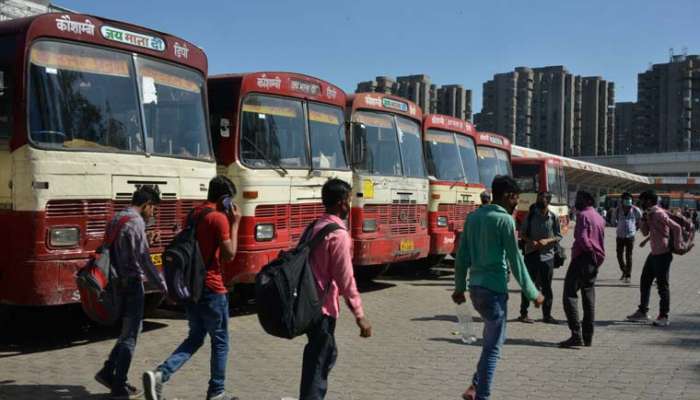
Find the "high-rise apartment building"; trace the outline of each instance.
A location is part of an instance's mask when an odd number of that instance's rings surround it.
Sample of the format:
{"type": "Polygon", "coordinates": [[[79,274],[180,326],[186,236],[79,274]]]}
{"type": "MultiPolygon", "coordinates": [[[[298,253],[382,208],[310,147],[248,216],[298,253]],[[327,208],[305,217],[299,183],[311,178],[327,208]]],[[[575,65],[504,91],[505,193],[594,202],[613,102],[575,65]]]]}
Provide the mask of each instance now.
{"type": "Polygon", "coordinates": [[[0,21],[31,16],[33,15],[51,12],[62,12],[67,10],[61,7],[54,5],[48,0],[2,0],[0,3],[0,21]]]}
{"type": "Polygon", "coordinates": [[[432,83],[429,76],[422,74],[399,77],[395,80],[387,76],[377,77],[373,80],[358,83],[356,92],[380,92],[400,96],[412,101],[420,106],[424,113],[440,113],[466,120],[472,120],[472,95],[471,90],[466,89],[461,85],[456,84],[439,87],[432,83]]]}
{"type": "Polygon", "coordinates": [[[637,110],[632,141],[632,152],[640,153],[700,150],[700,55],[672,55],[668,63],[655,64],[645,72],[638,74],[638,93],[637,110]]]}
{"type": "Polygon", "coordinates": [[[633,133],[635,121],[636,103],[632,102],[619,102],[615,104],[615,133],[614,138],[615,142],[614,147],[614,154],[622,155],[632,153],[633,133]]]}
{"type": "Polygon", "coordinates": [[[614,84],[605,80],[600,77],[584,77],[582,80],[582,99],[581,116],[582,120],[581,143],[581,156],[591,156],[608,155],[614,153],[615,116],[614,101],[614,84]]]}
{"type": "Polygon", "coordinates": [[[478,119],[478,130],[494,132],[504,135],[515,144],[529,147],[532,128],[532,109],[534,73],[532,69],[524,67],[518,67],[512,72],[496,74],[493,80],[488,81],[483,84],[483,107],[478,119]]]}

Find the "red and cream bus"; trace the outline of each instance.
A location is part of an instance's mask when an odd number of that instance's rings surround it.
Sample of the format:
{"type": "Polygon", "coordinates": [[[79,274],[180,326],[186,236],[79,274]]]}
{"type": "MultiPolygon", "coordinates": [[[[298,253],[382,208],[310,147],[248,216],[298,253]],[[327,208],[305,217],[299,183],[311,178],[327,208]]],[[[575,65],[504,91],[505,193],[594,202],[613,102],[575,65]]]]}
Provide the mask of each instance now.
{"type": "Polygon", "coordinates": [[[353,170],[353,199],[351,219],[351,229],[354,242],[354,264],[358,275],[368,277],[375,275],[391,263],[418,260],[428,256],[430,240],[427,227],[428,181],[424,164],[421,135],[422,112],[418,106],[404,98],[378,93],[359,93],[349,96],[346,110],[351,125],[348,133],[353,170]]]}
{"type": "Polygon", "coordinates": [[[549,209],[559,216],[562,235],[568,233],[569,217],[568,192],[562,159],[554,157],[521,157],[519,148],[514,146],[512,163],[513,167],[513,175],[521,190],[520,200],[516,210],[516,220],[517,226],[521,225],[531,206],[536,201],[537,193],[541,191],[548,191],[552,196],[549,209]]]}
{"type": "Polygon", "coordinates": [[[277,72],[254,73],[213,76],[208,81],[209,98],[212,126],[212,139],[217,158],[219,171],[232,179],[238,190],[236,201],[242,212],[238,252],[235,259],[225,267],[225,278],[229,286],[236,283],[253,283],[256,275],[264,265],[276,258],[279,253],[296,245],[305,227],[325,211],[320,198],[322,185],[332,176],[352,183],[352,174],[346,156],[344,111],[346,95],[340,88],[322,80],[302,74],[277,72]]]}
{"type": "Polygon", "coordinates": [[[43,15],[0,23],[0,227],[0,250],[5,255],[0,267],[0,303],[19,305],[56,305],[80,301],[74,275],[102,240],[106,223],[114,212],[128,205],[134,190],[141,185],[156,185],[164,199],[154,220],[147,222],[149,229],[160,231],[160,242],[151,248],[157,265],[162,248],[180,228],[180,222],[195,202],[206,198],[208,180],[216,173],[208,135],[205,87],[208,61],[202,50],[185,40],[130,24],[86,15],[68,13],[43,15]]]}
{"type": "Polygon", "coordinates": [[[507,175],[512,176],[511,156],[512,146],[508,139],[498,134],[483,132],[478,132],[476,136],[476,140],[480,180],[486,189],[490,189],[494,177],[501,175],[507,175]]]}
{"type": "Polygon", "coordinates": [[[447,255],[456,253],[459,236],[463,229],[465,219],[480,203],[480,195],[485,187],[480,181],[475,139],[476,133],[474,126],[468,122],[446,115],[429,114],[424,117],[423,126],[423,138],[425,157],[430,180],[429,189],[429,205],[428,224],[430,236],[430,246],[429,265],[436,265],[447,255]]]}

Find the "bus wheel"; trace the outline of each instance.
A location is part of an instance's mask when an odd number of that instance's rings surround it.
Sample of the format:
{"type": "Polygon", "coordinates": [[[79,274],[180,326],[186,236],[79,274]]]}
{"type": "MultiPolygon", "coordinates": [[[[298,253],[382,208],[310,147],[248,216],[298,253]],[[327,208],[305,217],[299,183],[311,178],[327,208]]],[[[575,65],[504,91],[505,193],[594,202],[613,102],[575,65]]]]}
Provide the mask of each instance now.
{"type": "Polygon", "coordinates": [[[425,269],[430,269],[438,266],[442,264],[445,259],[446,255],[430,254],[424,262],[423,264],[425,269]]]}
{"type": "Polygon", "coordinates": [[[354,272],[355,278],[360,281],[369,281],[376,278],[388,270],[390,264],[386,263],[384,264],[371,265],[361,266],[354,266],[354,272]]]}
{"type": "Polygon", "coordinates": [[[153,315],[162,303],[165,298],[164,294],[158,293],[149,293],[145,295],[144,302],[144,315],[149,317],[153,315]]]}

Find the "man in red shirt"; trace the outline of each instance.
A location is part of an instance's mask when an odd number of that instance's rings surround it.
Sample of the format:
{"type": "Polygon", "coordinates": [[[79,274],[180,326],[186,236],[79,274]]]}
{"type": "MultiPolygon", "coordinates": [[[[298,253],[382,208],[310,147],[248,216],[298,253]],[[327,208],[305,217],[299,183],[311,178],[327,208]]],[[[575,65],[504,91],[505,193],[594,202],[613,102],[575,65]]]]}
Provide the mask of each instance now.
{"type": "Polygon", "coordinates": [[[237,249],[237,235],[241,214],[231,200],[236,194],[235,186],[226,176],[217,176],[210,181],[207,201],[194,209],[192,217],[197,224],[196,235],[202,256],[207,267],[204,290],[198,304],[186,304],[186,312],[190,328],[188,336],[169,358],[153,371],[148,371],[143,374],[144,392],[147,400],[162,400],[162,387],[178,369],[182,367],[202,345],[208,333],[212,343],[209,387],[207,393],[207,400],[233,400],[237,397],[228,397],[225,393],[225,372],[228,350],[228,293],[223,281],[221,263],[234,259],[237,249]],[[211,209],[207,214],[201,214],[204,209],[211,209]]]}

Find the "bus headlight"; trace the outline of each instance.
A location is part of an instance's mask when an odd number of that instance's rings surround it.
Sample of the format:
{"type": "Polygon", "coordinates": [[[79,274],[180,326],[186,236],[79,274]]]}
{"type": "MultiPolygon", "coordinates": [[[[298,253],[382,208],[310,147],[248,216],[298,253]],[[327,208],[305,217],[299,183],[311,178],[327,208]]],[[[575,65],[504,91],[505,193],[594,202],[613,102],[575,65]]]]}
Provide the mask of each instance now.
{"type": "Polygon", "coordinates": [[[71,247],[79,245],[80,233],[79,228],[75,227],[70,228],[54,228],[50,229],[49,234],[49,242],[50,246],[55,247],[71,247]]]}
{"type": "Polygon", "coordinates": [[[440,227],[446,227],[448,224],[448,218],[445,216],[438,216],[437,219],[437,226],[440,227]]]}
{"type": "Polygon", "coordinates": [[[256,241],[269,241],[273,239],[275,231],[274,224],[260,224],[256,226],[256,241]]]}
{"type": "Polygon", "coordinates": [[[377,225],[376,220],[372,219],[367,219],[363,221],[363,225],[362,228],[363,232],[375,232],[377,229],[377,225]]]}

